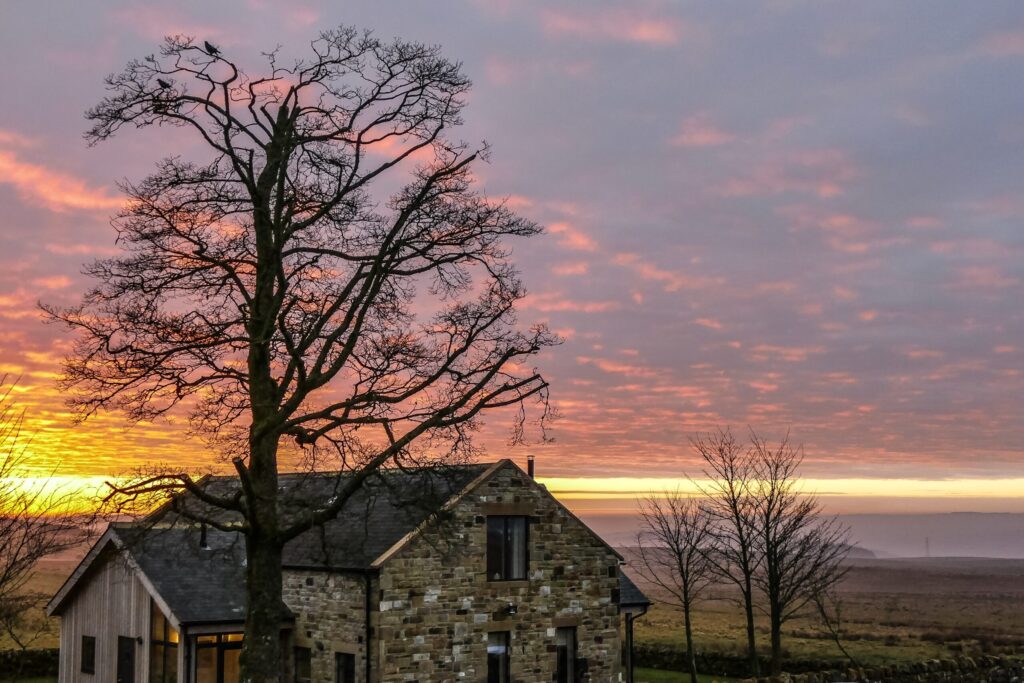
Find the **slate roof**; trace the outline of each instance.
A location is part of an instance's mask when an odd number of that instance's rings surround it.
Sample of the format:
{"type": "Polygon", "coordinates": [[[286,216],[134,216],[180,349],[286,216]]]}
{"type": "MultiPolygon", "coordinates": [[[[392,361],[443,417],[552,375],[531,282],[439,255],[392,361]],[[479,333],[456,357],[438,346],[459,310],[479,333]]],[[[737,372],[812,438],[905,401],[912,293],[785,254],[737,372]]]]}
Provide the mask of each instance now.
{"type": "MultiPolygon", "coordinates": [[[[246,602],[245,581],[245,540],[237,533],[207,531],[206,547],[200,547],[200,533],[196,529],[176,528],[145,529],[119,525],[112,530],[154,589],[181,624],[244,622],[246,602]]],[[[282,614],[291,619],[291,612],[282,603],[282,614]]]]}
{"type": "Polygon", "coordinates": [[[641,606],[646,607],[652,603],[620,567],[619,576],[620,606],[641,606]]]}

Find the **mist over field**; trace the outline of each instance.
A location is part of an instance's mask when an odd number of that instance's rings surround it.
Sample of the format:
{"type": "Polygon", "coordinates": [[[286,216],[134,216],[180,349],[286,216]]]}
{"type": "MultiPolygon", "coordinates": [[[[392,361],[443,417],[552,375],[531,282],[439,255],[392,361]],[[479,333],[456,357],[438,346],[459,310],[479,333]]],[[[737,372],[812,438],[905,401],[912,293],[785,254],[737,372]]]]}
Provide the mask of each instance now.
{"type": "MultiPolygon", "coordinates": [[[[879,558],[938,557],[968,557],[1024,559],[1024,513],[990,513],[954,512],[937,514],[859,514],[839,515],[838,519],[851,528],[851,540],[859,547],[872,552],[879,558]]],[[[608,514],[581,512],[580,517],[615,546],[634,546],[639,520],[637,514],[621,513],[608,514]]]]}

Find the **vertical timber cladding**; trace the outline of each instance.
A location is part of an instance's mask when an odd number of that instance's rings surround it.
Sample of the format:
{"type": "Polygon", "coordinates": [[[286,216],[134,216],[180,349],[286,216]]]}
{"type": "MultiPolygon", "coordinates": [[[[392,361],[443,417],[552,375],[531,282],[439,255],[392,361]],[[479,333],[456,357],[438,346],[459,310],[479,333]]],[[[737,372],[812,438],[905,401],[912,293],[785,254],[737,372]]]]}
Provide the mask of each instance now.
{"type": "Polygon", "coordinates": [[[84,580],[75,599],[69,602],[61,617],[59,679],[60,683],[115,681],[116,675],[118,637],[128,638],[135,643],[134,663],[135,667],[135,682],[145,681],[148,668],[148,642],[150,611],[150,596],[122,555],[108,549],[96,568],[84,580]],[[95,674],[82,673],[80,665],[82,636],[95,637],[95,674]]]}
{"type": "Polygon", "coordinates": [[[365,614],[364,579],[361,575],[285,569],[283,577],[283,599],[296,618],[292,645],[310,648],[311,681],[335,681],[336,653],[356,654],[356,681],[364,682],[365,667],[365,614]]]}
{"type": "Polygon", "coordinates": [[[553,680],[556,664],[557,627],[577,627],[578,653],[588,673],[582,680],[602,683],[619,680],[621,654],[618,607],[611,598],[618,585],[617,573],[608,569],[617,565],[618,557],[582,524],[518,469],[508,464],[456,504],[453,519],[441,529],[429,530],[393,555],[381,566],[379,600],[374,618],[376,638],[375,681],[382,683],[415,680],[419,682],[486,681],[488,632],[509,632],[511,680],[521,683],[553,680]],[[488,581],[486,573],[486,518],[488,514],[530,514],[528,579],[524,581],[488,581]]]}

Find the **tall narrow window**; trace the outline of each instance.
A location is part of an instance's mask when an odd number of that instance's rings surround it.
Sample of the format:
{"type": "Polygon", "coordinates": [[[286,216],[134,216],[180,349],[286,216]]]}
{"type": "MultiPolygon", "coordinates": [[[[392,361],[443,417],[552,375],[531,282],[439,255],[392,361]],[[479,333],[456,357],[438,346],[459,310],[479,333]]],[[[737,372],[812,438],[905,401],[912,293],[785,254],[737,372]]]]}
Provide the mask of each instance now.
{"type": "Polygon", "coordinates": [[[81,641],[81,654],[80,669],[81,673],[91,674],[95,674],[96,637],[91,636],[82,636],[81,641]]]}
{"type": "Polygon", "coordinates": [[[556,630],[556,683],[577,683],[577,632],[575,627],[563,627],[556,630]]]}
{"type": "Polygon", "coordinates": [[[527,578],[528,556],[528,531],[527,516],[488,516],[487,521],[487,574],[489,580],[522,580],[527,578]]]}
{"type": "Polygon", "coordinates": [[[350,653],[335,653],[336,683],[355,683],[355,655],[350,653]]]}
{"type": "Polygon", "coordinates": [[[179,634],[170,624],[163,613],[155,603],[151,600],[151,621],[150,644],[150,674],[149,679],[150,683],[177,683],[177,671],[179,634]]]}
{"type": "Polygon", "coordinates": [[[510,632],[492,632],[488,634],[487,661],[488,672],[487,683],[510,683],[510,632]]]}
{"type": "Polygon", "coordinates": [[[311,683],[312,679],[311,670],[311,649],[307,647],[294,647],[294,683],[311,683]]]}

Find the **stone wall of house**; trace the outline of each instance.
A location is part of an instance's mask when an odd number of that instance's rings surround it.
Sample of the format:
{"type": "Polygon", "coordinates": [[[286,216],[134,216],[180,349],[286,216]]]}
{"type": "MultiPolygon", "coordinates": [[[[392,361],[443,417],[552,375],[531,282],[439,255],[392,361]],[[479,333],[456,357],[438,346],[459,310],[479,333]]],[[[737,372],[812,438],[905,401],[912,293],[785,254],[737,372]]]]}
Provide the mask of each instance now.
{"type": "Polygon", "coordinates": [[[587,672],[581,680],[603,683],[621,680],[620,618],[616,601],[618,558],[597,537],[519,470],[509,464],[453,506],[451,517],[437,529],[429,530],[393,555],[382,567],[373,623],[377,633],[373,680],[382,683],[400,682],[485,681],[487,673],[487,640],[489,631],[509,631],[511,646],[511,679],[519,683],[552,682],[556,668],[555,648],[557,627],[576,626],[580,659],[585,660],[587,672]],[[529,575],[526,581],[490,582],[486,574],[486,517],[490,514],[529,515],[529,575]]]}
{"type": "MultiPolygon", "coordinates": [[[[356,654],[356,677],[358,682],[365,683],[365,578],[358,574],[342,574],[319,571],[285,570],[283,580],[283,599],[296,617],[292,645],[311,648],[312,681],[332,683],[335,679],[335,654],[340,652],[356,654]]],[[[371,597],[375,590],[371,582],[371,597]]],[[[290,670],[288,680],[292,680],[290,670]]]]}

